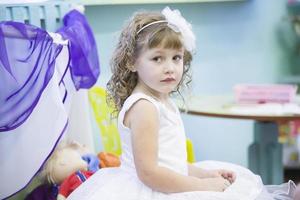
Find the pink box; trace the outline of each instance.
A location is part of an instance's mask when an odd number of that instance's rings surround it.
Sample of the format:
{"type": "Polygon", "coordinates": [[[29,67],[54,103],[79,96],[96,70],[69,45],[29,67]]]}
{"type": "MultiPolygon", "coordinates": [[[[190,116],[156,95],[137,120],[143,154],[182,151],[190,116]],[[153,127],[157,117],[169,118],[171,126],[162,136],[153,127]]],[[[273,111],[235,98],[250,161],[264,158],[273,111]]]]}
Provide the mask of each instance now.
{"type": "Polygon", "coordinates": [[[278,103],[287,103],[292,102],[294,98],[296,95],[297,90],[297,86],[295,85],[281,84],[239,84],[235,86],[234,85],[234,89],[235,99],[237,103],[265,103],[269,102],[278,103]]]}

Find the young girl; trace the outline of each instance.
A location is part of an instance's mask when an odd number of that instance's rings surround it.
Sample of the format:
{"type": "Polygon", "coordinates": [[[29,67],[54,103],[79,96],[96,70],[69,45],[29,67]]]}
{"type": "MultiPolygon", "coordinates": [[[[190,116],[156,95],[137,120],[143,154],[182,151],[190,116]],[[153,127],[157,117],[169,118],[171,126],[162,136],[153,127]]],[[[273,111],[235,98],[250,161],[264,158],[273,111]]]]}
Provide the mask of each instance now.
{"type": "Polygon", "coordinates": [[[93,200],[100,199],[111,200],[150,200],[154,199],[161,200],[198,200],[214,199],[240,200],[268,199],[273,199],[266,191],[262,197],[263,186],[260,178],[244,168],[232,164],[217,162],[201,162],[198,166],[187,163],[185,134],[179,111],[170,98],[171,92],[178,92],[181,86],[190,81],[189,71],[192,54],[195,49],[195,38],[190,26],[177,10],[173,11],[167,7],[161,13],[153,12],[136,13],[122,32],[116,49],[112,58],[112,68],[113,74],[108,84],[109,100],[115,105],[118,116],[118,127],[122,142],[122,148],[121,167],[99,170],[70,195],[68,199],[93,200]],[[227,169],[217,169],[223,167],[227,169]]]}

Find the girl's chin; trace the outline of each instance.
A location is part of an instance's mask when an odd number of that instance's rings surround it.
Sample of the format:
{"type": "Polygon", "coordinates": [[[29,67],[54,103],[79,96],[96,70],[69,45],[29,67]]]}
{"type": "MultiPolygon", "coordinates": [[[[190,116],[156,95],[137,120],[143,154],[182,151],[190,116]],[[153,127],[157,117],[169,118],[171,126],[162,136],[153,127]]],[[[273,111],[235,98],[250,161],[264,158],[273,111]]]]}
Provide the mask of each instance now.
{"type": "Polygon", "coordinates": [[[165,94],[169,94],[174,91],[175,91],[175,88],[171,88],[166,90],[161,91],[161,93],[165,94]]]}

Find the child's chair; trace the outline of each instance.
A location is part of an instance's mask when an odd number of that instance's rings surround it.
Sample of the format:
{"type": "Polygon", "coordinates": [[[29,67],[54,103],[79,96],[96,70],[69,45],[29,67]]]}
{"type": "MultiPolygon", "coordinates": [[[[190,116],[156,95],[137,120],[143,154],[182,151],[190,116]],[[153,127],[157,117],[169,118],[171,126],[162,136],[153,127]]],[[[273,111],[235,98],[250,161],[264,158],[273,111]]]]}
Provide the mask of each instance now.
{"type": "Polygon", "coordinates": [[[187,161],[190,163],[194,163],[196,161],[193,147],[193,143],[192,143],[191,139],[187,138],[186,140],[187,156],[187,161]]]}
{"type": "MultiPolygon", "coordinates": [[[[89,90],[89,98],[94,114],[98,127],[99,127],[104,151],[110,152],[119,155],[121,154],[121,146],[120,139],[116,124],[116,120],[111,118],[110,114],[113,110],[107,105],[106,100],[106,92],[104,88],[98,87],[94,87],[89,90]]],[[[187,161],[191,163],[195,162],[195,156],[194,154],[192,141],[189,139],[186,140],[187,154],[187,161]]]]}
{"type": "Polygon", "coordinates": [[[112,113],[112,108],[107,105],[106,100],[106,90],[100,87],[93,87],[88,91],[89,101],[90,101],[96,122],[100,130],[100,133],[104,151],[116,154],[117,155],[121,155],[121,148],[120,137],[117,128],[116,123],[116,119],[112,118],[110,115],[111,111],[112,113]]]}

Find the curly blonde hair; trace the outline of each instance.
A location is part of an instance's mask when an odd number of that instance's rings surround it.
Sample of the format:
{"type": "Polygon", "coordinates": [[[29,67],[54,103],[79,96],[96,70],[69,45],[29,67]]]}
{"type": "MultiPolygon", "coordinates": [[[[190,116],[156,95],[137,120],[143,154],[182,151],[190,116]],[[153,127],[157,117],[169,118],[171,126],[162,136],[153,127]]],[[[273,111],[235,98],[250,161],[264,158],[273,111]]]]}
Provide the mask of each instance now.
{"type": "MultiPolygon", "coordinates": [[[[151,49],[151,48],[160,47],[174,49],[179,49],[183,47],[183,44],[181,34],[174,31],[165,23],[161,23],[153,24],[137,34],[140,29],[149,23],[161,20],[165,20],[165,17],[159,12],[139,12],[134,14],[121,33],[115,50],[111,59],[111,64],[112,75],[107,85],[107,101],[108,105],[113,107],[116,115],[118,114],[128,96],[130,95],[137,84],[138,76],[137,78],[137,73],[132,71],[135,62],[141,50],[145,47],[151,49]]],[[[184,67],[182,79],[174,92],[179,92],[183,88],[180,86],[186,85],[191,82],[190,65],[192,58],[191,52],[185,50],[183,59],[184,67]]]]}

